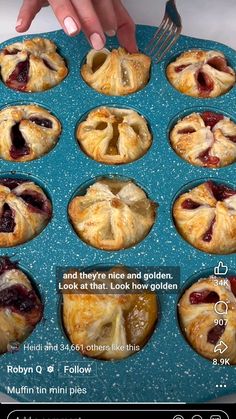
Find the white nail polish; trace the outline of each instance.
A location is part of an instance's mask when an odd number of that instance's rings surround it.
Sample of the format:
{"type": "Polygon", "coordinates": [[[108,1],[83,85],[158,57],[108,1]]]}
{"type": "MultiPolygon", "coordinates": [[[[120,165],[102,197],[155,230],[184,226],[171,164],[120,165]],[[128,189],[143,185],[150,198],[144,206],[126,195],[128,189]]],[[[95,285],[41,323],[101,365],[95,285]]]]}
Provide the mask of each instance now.
{"type": "Polygon", "coordinates": [[[23,19],[19,18],[16,23],[16,28],[22,25],[22,20],[23,19]]]}
{"type": "Polygon", "coordinates": [[[75,34],[78,30],[78,28],[73,18],[69,16],[64,19],[64,23],[66,30],[69,35],[71,35],[75,34]]]}
{"type": "Polygon", "coordinates": [[[97,33],[93,33],[90,37],[90,41],[94,49],[99,50],[101,50],[104,46],[104,41],[101,36],[97,33]]]}

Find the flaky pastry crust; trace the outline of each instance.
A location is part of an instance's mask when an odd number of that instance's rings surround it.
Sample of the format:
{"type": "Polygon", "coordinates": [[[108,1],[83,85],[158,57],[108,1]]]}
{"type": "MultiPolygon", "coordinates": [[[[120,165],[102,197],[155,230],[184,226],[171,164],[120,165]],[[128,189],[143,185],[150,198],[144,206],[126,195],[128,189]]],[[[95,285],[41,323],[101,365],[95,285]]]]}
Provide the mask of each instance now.
{"type": "Polygon", "coordinates": [[[106,107],[102,107],[94,110],[89,113],[85,121],[79,124],[77,131],[77,138],[80,145],[84,152],[90,157],[99,162],[107,164],[121,164],[128,163],[137,159],[144,155],[151,145],[152,141],[152,137],[145,119],[135,111],[127,109],[110,108],[106,107]]]}
{"type": "Polygon", "coordinates": [[[25,274],[18,268],[12,267],[0,273],[0,354],[13,350],[13,347],[11,350],[11,345],[20,344],[32,333],[37,323],[41,320],[43,312],[43,306],[39,298],[33,289],[29,280],[25,274]]]}
{"type": "Polygon", "coordinates": [[[193,165],[212,168],[224,167],[233,163],[236,161],[236,124],[231,120],[221,114],[217,114],[212,112],[204,112],[202,113],[193,113],[178,121],[172,130],[170,136],[171,145],[178,155],[193,165]]]}
{"type": "Polygon", "coordinates": [[[234,70],[228,66],[226,59],[223,53],[216,51],[191,50],[183,53],[173,62],[168,65],[167,70],[167,77],[171,84],[179,91],[184,94],[195,97],[200,97],[204,98],[211,97],[216,97],[226,93],[234,86],[236,78],[234,70]]]}
{"type": "Polygon", "coordinates": [[[70,202],[68,210],[70,219],[75,230],[81,239],[87,243],[97,248],[105,250],[118,250],[133,246],[145,238],[155,222],[156,210],[156,204],[148,199],[144,191],[139,187],[130,181],[122,181],[106,178],[96,182],[88,188],[84,196],[77,196],[70,202]]]}
{"type": "MultiPolygon", "coordinates": [[[[63,293],[63,320],[65,329],[71,342],[75,345],[79,346],[81,353],[89,357],[107,360],[118,359],[123,359],[140,350],[146,343],[150,337],[154,329],[158,315],[158,308],[156,295],[153,293],[138,293],[132,294],[126,291],[122,294],[115,293],[111,294],[91,293],[85,291],[77,294],[69,293],[63,293]]],[[[126,274],[126,270],[121,267],[116,267],[107,272],[106,280],[101,281],[108,285],[112,281],[108,276],[109,272],[115,273],[119,271],[126,274]]],[[[95,283],[99,283],[98,279],[95,283]]]]}
{"type": "Polygon", "coordinates": [[[27,39],[22,42],[17,42],[6,47],[0,52],[0,60],[1,76],[4,83],[10,88],[26,92],[38,92],[47,90],[57,85],[67,76],[68,72],[65,62],[61,56],[56,52],[57,48],[52,40],[41,38],[36,38],[32,39],[27,39]]]}
{"type": "Polygon", "coordinates": [[[143,53],[136,53],[130,54],[123,48],[118,48],[111,51],[104,49],[100,51],[92,50],[88,53],[86,62],[81,69],[81,74],[86,83],[94,89],[103,94],[119,96],[126,95],[136,92],[145,87],[149,80],[150,74],[151,59],[143,53]]]}
{"type": "Polygon", "coordinates": [[[184,239],[193,246],[205,252],[219,254],[228,254],[236,252],[236,191],[226,185],[218,184],[212,181],[208,181],[181,195],[175,202],[173,208],[173,216],[177,229],[184,239]]]}
{"type": "Polygon", "coordinates": [[[15,246],[27,242],[36,236],[45,228],[52,216],[52,208],[51,203],[41,188],[33,182],[13,179],[0,179],[0,247],[6,247],[15,246]]]}
{"type": "Polygon", "coordinates": [[[61,132],[61,127],[60,122],[45,109],[35,105],[23,105],[21,106],[14,106],[8,107],[0,111],[0,157],[5,160],[21,162],[34,160],[49,152],[55,145],[61,132]]]}
{"type": "Polygon", "coordinates": [[[223,278],[215,277],[204,278],[200,280],[187,289],[180,300],[178,306],[180,323],[187,340],[194,349],[201,355],[209,359],[229,359],[231,364],[236,364],[236,345],[235,341],[236,319],[236,298],[231,283],[230,279],[223,278]],[[222,345],[221,340],[225,346],[221,347],[224,352],[214,350],[218,344],[222,345]],[[229,309],[225,310],[225,302],[229,309]],[[216,302],[218,314],[215,308],[216,302]],[[220,301],[224,303],[217,303],[220,301]]]}

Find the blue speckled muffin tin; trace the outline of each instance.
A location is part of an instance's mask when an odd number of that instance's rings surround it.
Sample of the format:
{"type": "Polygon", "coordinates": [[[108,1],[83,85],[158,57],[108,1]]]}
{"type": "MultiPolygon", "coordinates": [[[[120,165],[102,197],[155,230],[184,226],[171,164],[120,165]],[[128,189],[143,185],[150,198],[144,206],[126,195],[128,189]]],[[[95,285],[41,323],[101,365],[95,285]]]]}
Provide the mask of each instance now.
{"type": "MultiPolygon", "coordinates": [[[[232,67],[236,68],[236,52],[229,47],[210,41],[182,37],[162,64],[153,65],[149,83],[144,89],[132,95],[121,97],[109,97],[94,91],[80,77],[80,66],[89,49],[83,34],[71,39],[61,31],[38,35],[55,41],[69,68],[69,76],[56,87],[42,93],[23,93],[11,90],[0,82],[0,108],[13,104],[34,103],[47,108],[61,121],[63,130],[57,146],[47,155],[40,159],[26,163],[14,163],[1,161],[1,175],[12,170],[17,177],[19,173],[32,176],[41,184],[52,199],[54,218],[41,234],[33,240],[15,248],[1,249],[1,255],[14,256],[31,275],[37,284],[45,305],[45,318],[36,328],[26,342],[32,344],[68,344],[58,316],[60,312],[59,304],[60,298],[57,291],[56,266],[90,266],[98,263],[149,266],[181,266],[181,288],[195,275],[198,280],[201,270],[213,273],[213,268],[222,259],[233,271],[236,260],[235,255],[219,256],[206,254],[191,247],[176,231],[172,218],[172,204],[177,192],[193,181],[200,179],[220,179],[236,186],[234,182],[235,165],[216,170],[192,166],[177,156],[170,146],[168,136],[169,130],[176,118],[196,110],[214,110],[225,113],[236,120],[236,87],[221,97],[214,99],[196,99],[181,94],[170,85],[165,74],[166,64],[182,51],[193,48],[216,49],[224,52],[232,67]],[[135,247],[117,252],[100,251],[88,246],[77,237],[68,220],[67,211],[68,202],[77,188],[92,179],[107,174],[117,174],[133,179],[146,190],[150,198],[159,203],[157,220],[149,235],[135,247]],[[153,145],[144,157],[132,163],[119,166],[111,166],[100,164],[86,156],[79,147],[75,138],[75,128],[81,117],[93,108],[103,105],[109,105],[134,108],[147,118],[153,134],[153,145]]],[[[161,309],[161,316],[154,333],[146,346],[138,353],[124,360],[116,362],[103,362],[82,357],[80,353],[73,351],[44,351],[27,352],[22,349],[17,353],[0,356],[1,385],[0,389],[6,392],[8,386],[74,386],[87,387],[87,395],[75,395],[23,394],[14,397],[23,401],[116,402],[201,402],[235,391],[235,367],[214,367],[211,362],[198,355],[188,344],[180,331],[176,313],[178,294],[159,294],[161,309]],[[58,362],[70,362],[92,364],[95,372],[92,377],[61,377],[58,372],[58,362]],[[45,370],[42,375],[37,374],[24,376],[7,374],[5,367],[9,365],[35,366],[40,365],[46,367],[54,364],[56,369],[54,376],[45,370]]],[[[138,47],[142,50],[155,32],[153,27],[137,26],[138,47]]],[[[19,37],[1,44],[0,48],[23,38],[19,37]]],[[[111,38],[107,46],[117,46],[111,38]]]]}

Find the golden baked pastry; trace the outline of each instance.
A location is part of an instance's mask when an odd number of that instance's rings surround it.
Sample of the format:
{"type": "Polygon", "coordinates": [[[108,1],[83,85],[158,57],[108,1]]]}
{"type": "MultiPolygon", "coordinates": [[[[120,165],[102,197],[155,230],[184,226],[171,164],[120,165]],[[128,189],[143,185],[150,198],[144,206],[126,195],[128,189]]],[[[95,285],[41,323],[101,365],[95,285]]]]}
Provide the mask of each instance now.
{"type": "MultiPolygon", "coordinates": [[[[91,357],[106,360],[119,359],[123,359],[140,350],[147,342],[154,330],[158,315],[158,308],[156,295],[150,292],[128,293],[130,291],[122,291],[121,295],[116,292],[104,294],[97,292],[92,293],[87,291],[81,291],[77,294],[71,293],[63,293],[63,321],[66,332],[71,342],[79,347],[82,354],[91,357]]],[[[103,283],[109,287],[110,282],[117,283],[120,281],[108,278],[109,272],[115,273],[116,272],[126,273],[125,269],[121,267],[116,267],[107,272],[106,278],[101,281],[96,278],[95,283],[103,283]]]]}
{"type": "Polygon", "coordinates": [[[88,188],[84,196],[77,196],[70,202],[68,210],[71,222],[76,232],[83,241],[97,248],[105,250],[119,250],[133,246],[145,238],[155,222],[156,210],[156,204],[148,199],[144,191],[132,182],[115,179],[104,178],[99,180],[88,188]]]}
{"type": "Polygon", "coordinates": [[[151,58],[141,53],[136,53],[130,54],[123,48],[118,48],[111,51],[104,49],[100,51],[92,50],[88,53],[86,62],[81,69],[81,74],[86,83],[95,90],[106,95],[113,95],[118,96],[127,95],[138,91],[145,87],[149,80],[150,74],[151,58]]]}
{"type": "Polygon", "coordinates": [[[26,275],[20,270],[16,262],[12,262],[6,257],[1,257],[0,260],[0,354],[17,350],[18,345],[24,341],[32,332],[41,319],[43,314],[43,306],[26,275]]]}
{"type": "Polygon", "coordinates": [[[236,364],[236,345],[235,341],[236,319],[236,277],[227,278],[211,277],[201,279],[186,290],[179,302],[178,308],[181,327],[186,338],[192,347],[201,355],[209,359],[229,359],[231,364],[236,364]],[[217,305],[217,312],[225,312],[225,303],[228,305],[228,312],[224,314],[218,314],[215,310],[215,304],[220,301],[225,302],[217,305]],[[223,354],[219,351],[214,352],[215,348],[217,349],[217,345],[221,345],[222,340],[225,345],[220,347],[225,350],[223,354]]]}
{"type": "Polygon", "coordinates": [[[52,208],[51,203],[41,188],[33,182],[20,179],[1,178],[0,181],[0,247],[6,247],[15,246],[27,242],[36,236],[45,228],[52,216],[52,208]]]}
{"type": "Polygon", "coordinates": [[[80,145],[84,152],[90,157],[99,162],[109,164],[123,164],[136,160],[145,154],[150,147],[152,142],[152,137],[145,119],[135,111],[127,109],[122,109],[105,107],[101,107],[93,110],[89,113],[85,121],[79,124],[77,131],[77,138],[80,145]]]}
{"type": "Polygon", "coordinates": [[[228,118],[221,114],[219,114],[209,111],[201,113],[193,113],[185,117],[175,125],[170,134],[171,145],[178,155],[190,163],[194,165],[212,168],[217,168],[229,165],[236,161],[236,124],[228,118]]]}
{"type": "Polygon", "coordinates": [[[58,120],[43,108],[35,105],[23,105],[21,106],[14,106],[8,107],[0,111],[0,157],[5,160],[22,162],[26,161],[30,161],[38,158],[49,152],[55,145],[61,132],[61,126],[58,120]]]}
{"type": "Polygon", "coordinates": [[[21,91],[28,92],[38,92],[47,90],[60,83],[68,74],[68,70],[62,57],[56,52],[57,48],[55,44],[51,40],[42,38],[35,38],[33,39],[27,39],[22,42],[17,42],[6,47],[0,52],[0,60],[1,76],[4,83],[10,88],[21,91]]]}
{"type": "Polygon", "coordinates": [[[171,84],[180,92],[190,96],[206,98],[209,97],[217,97],[227,92],[232,88],[236,81],[235,72],[232,68],[228,66],[226,59],[223,53],[216,51],[191,50],[183,53],[173,62],[168,65],[167,70],[167,77],[171,84]]]}
{"type": "Polygon", "coordinates": [[[185,240],[195,247],[205,252],[219,254],[227,254],[236,252],[236,191],[225,185],[216,183],[210,180],[181,195],[175,202],[173,208],[173,215],[176,227],[185,240]]]}

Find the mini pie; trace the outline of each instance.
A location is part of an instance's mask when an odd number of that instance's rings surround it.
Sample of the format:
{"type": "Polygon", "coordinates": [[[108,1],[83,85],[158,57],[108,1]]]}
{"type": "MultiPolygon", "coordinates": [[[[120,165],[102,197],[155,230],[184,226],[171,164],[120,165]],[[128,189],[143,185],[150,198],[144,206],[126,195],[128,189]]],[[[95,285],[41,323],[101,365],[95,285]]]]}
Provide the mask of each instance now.
{"type": "Polygon", "coordinates": [[[62,57],[56,52],[57,48],[53,41],[48,39],[38,38],[28,39],[22,42],[15,43],[4,48],[0,53],[0,60],[1,76],[4,83],[10,88],[21,91],[28,92],[38,92],[47,90],[60,83],[68,74],[68,70],[62,57]]]}
{"type": "Polygon", "coordinates": [[[119,250],[133,246],[145,238],[155,222],[156,210],[156,204],[148,199],[144,191],[139,187],[130,181],[122,181],[118,179],[113,179],[105,178],[98,181],[88,188],[84,196],[77,196],[70,202],[68,210],[71,222],[76,232],[83,241],[97,248],[105,250],[119,250]]]}
{"type": "Polygon", "coordinates": [[[229,165],[236,161],[236,124],[224,115],[207,111],[202,113],[193,113],[185,117],[176,124],[170,134],[171,145],[178,155],[189,162],[194,165],[212,168],[217,168],[229,165]]]}
{"type": "MultiPolygon", "coordinates": [[[[79,294],[69,293],[63,293],[63,321],[66,332],[72,344],[79,346],[82,354],[89,357],[106,360],[119,359],[123,359],[138,351],[146,344],[154,330],[158,316],[158,307],[156,295],[150,292],[128,293],[128,291],[122,291],[122,294],[114,293],[110,293],[104,294],[86,291],[79,291],[79,294]]],[[[119,267],[111,269],[109,272],[126,272],[125,268],[119,267]]],[[[107,276],[106,280],[101,281],[109,286],[111,279],[107,276]]]]}
{"type": "Polygon", "coordinates": [[[36,105],[24,105],[22,106],[16,106],[8,107],[0,111],[0,157],[5,160],[22,162],[26,161],[30,161],[38,158],[49,152],[55,145],[61,132],[61,126],[58,120],[46,110],[36,105]]]}
{"type": "Polygon", "coordinates": [[[191,50],[183,53],[173,62],[167,66],[167,77],[171,84],[180,92],[190,96],[206,98],[209,97],[217,97],[229,91],[235,83],[235,72],[232,68],[228,66],[225,56],[221,52],[216,51],[191,50]]]}
{"type": "Polygon", "coordinates": [[[41,188],[33,182],[31,181],[19,179],[1,178],[0,181],[0,247],[6,247],[15,246],[26,242],[32,239],[40,233],[45,228],[52,216],[52,208],[51,203],[41,188]]]}
{"type": "Polygon", "coordinates": [[[173,208],[173,215],[176,227],[183,238],[196,248],[205,252],[219,254],[228,254],[236,252],[236,190],[225,185],[216,183],[210,180],[181,195],[175,202],[173,208]]]}
{"type": "Polygon", "coordinates": [[[106,107],[102,107],[94,110],[89,113],[85,121],[79,124],[77,131],[77,138],[81,147],[88,156],[99,162],[109,164],[122,164],[131,162],[143,156],[150,147],[152,142],[152,137],[145,119],[135,111],[127,109],[110,108],[106,107]]]}
{"type": "Polygon", "coordinates": [[[118,96],[127,95],[138,91],[145,87],[149,80],[150,74],[151,58],[141,53],[136,53],[130,54],[123,48],[118,48],[111,51],[104,49],[100,51],[92,50],[88,53],[86,62],[81,69],[81,74],[86,83],[91,87],[101,93],[108,95],[113,95],[118,96]]]}
{"type": "Polygon", "coordinates": [[[20,344],[31,334],[37,324],[41,320],[43,313],[43,306],[39,298],[26,275],[18,268],[18,264],[16,262],[12,262],[6,257],[1,257],[0,260],[0,355],[11,350],[11,345],[20,344]]]}
{"type": "MultiPolygon", "coordinates": [[[[235,342],[236,320],[236,277],[222,278],[211,277],[201,279],[190,287],[184,294],[180,300],[178,306],[180,323],[186,338],[192,347],[201,355],[209,359],[229,359],[231,364],[236,364],[236,346],[235,342]],[[228,310],[227,314],[218,314],[215,310],[215,304],[222,301],[228,305],[228,310]],[[228,347],[223,354],[218,351],[214,352],[215,347],[222,341],[228,347]]],[[[219,305],[217,307],[218,312],[225,312],[225,304],[219,305]]]]}

